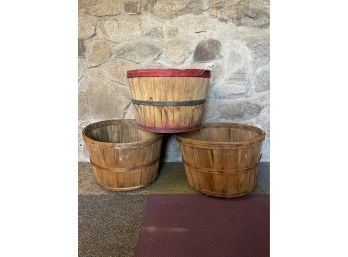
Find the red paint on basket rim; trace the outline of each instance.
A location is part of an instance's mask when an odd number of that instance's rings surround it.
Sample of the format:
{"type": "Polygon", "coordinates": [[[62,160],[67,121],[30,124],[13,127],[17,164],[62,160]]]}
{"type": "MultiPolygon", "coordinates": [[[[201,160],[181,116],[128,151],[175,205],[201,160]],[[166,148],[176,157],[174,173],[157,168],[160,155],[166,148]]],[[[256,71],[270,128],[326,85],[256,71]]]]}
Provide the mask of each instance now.
{"type": "Polygon", "coordinates": [[[212,75],[211,74],[210,70],[198,69],[139,69],[135,70],[128,70],[127,72],[127,76],[128,78],[137,77],[201,77],[208,78],[212,75]]]}

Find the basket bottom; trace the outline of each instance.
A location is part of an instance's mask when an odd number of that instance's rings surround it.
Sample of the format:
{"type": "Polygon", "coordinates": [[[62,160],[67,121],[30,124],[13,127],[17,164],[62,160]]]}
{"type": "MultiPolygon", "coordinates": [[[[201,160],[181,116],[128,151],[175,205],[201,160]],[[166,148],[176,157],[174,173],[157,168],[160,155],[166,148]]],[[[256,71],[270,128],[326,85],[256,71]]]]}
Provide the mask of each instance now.
{"type": "Polygon", "coordinates": [[[157,133],[179,133],[188,132],[192,131],[197,130],[200,128],[200,125],[197,125],[185,127],[168,128],[162,127],[149,127],[144,125],[138,124],[137,123],[137,127],[142,130],[157,133]]]}
{"type": "Polygon", "coordinates": [[[256,181],[257,171],[258,165],[255,167],[234,173],[225,174],[214,171],[208,171],[203,168],[192,167],[184,163],[185,172],[187,180],[191,187],[195,190],[205,195],[224,198],[231,198],[243,196],[252,193],[256,186],[256,181]]]}
{"type": "Polygon", "coordinates": [[[252,190],[245,192],[234,194],[225,194],[211,191],[200,189],[195,188],[194,186],[190,185],[192,188],[198,192],[207,196],[217,197],[222,198],[235,198],[247,195],[251,193],[255,188],[255,186],[252,190]]]}
{"type": "Polygon", "coordinates": [[[95,175],[96,181],[99,185],[108,190],[115,191],[130,191],[145,187],[155,181],[158,176],[159,159],[158,159],[143,166],[130,168],[129,170],[125,171],[121,169],[113,168],[112,169],[99,167],[92,163],[92,167],[95,175]]]}
{"type": "Polygon", "coordinates": [[[105,189],[110,191],[119,192],[132,191],[140,189],[148,186],[154,182],[156,182],[155,181],[157,177],[155,179],[146,184],[132,187],[112,187],[104,185],[97,181],[97,184],[104,188],[105,189]]]}

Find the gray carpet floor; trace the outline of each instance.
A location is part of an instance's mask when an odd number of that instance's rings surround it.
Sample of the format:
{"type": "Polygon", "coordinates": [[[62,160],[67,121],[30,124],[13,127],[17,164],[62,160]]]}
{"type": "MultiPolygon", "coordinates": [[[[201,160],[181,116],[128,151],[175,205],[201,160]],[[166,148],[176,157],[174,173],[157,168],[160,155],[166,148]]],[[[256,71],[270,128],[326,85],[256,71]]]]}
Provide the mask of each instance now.
{"type": "Polygon", "coordinates": [[[144,213],[144,209],[147,197],[143,195],[130,195],[111,194],[107,195],[79,195],[79,227],[78,231],[79,235],[79,256],[89,257],[110,256],[129,257],[133,256],[138,237],[139,232],[144,213]]]}
{"type": "MultiPolygon", "coordinates": [[[[107,190],[97,184],[91,167],[90,163],[79,163],[78,177],[79,195],[78,221],[79,225],[79,248],[78,252],[80,257],[129,257],[134,256],[134,252],[144,215],[144,211],[148,196],[154,194],[200,194],[191,188],[186,179],[182,162],[175,163],[162,163],[157,180],[153,183],[145,188],[127,192],[115,192],[107,190]]],[[[253,193],[256,194],[269,194],[269,163],[261,163],[259,168],[258,185],[253,193]]]]}

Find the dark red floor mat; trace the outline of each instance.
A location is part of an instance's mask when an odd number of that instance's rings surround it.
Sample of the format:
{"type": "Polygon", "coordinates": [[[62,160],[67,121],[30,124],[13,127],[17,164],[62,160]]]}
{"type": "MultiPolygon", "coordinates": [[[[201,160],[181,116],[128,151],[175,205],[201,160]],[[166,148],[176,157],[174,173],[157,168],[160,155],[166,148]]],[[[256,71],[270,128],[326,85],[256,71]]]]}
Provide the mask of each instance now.
{"type": "Polygon", "coordinates": [[[145,215],[140,234],[136,248],[136,257],[268,257],[270,252],[269,245],[269,195],[252,195],[231,199],[222,199],[209,197],[202,195],[150,195],[145,210],[145,215]]]}

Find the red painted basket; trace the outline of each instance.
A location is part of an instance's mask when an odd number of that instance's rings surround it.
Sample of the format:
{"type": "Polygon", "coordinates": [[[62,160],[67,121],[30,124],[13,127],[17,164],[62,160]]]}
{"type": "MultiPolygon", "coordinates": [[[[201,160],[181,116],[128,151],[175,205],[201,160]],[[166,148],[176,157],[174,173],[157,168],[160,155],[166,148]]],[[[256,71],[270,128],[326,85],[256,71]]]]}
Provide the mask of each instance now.
{"type": "Polygon", "coordinates": [[[210,70],[194,69],[140,69],[138,70],[128,70],[127,75],[132,95],[132,101],[134,108],[136,121],[139,128],[148,131],[160,133],[175,133],[191,131],[198,129],[200,125],[209,82],[210,70]]]}

